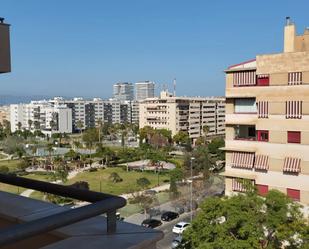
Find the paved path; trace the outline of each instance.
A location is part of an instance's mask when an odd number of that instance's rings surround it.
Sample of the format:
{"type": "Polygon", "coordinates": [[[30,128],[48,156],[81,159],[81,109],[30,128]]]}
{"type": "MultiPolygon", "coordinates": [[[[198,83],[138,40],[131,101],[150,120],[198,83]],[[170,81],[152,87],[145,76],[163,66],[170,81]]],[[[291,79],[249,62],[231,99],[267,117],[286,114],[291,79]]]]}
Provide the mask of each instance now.
{"type": "MultiPolygon", "coordinates": [[[[155,190],[157,192],[166,191],[164,190],[169,190],[170,186],[170,184],[166,184],[159,186],[149,189],[146,190],[155,190]]],[[[143,192],[144,191],[139,191],[137,192],[136,192],[132,194],[132,193],[120,195],[122,197],[126,199],[132,198],[132,195],[135,194],[142,194],[143,192]]]]}
{"type": "MultiPolygon", "coordinates": [[[[70,171],[67,178],[69,180],[75,177],[77,174],[89,169],[90,169],[90,166],[88,166],[86,167],[81,169],[70,171]]],[[[26,197],[30,197],[30,196],[34,191],[35,193],[35,190],[29,189],[28,189],[24,191],[19,195],[26,197]]],[[[55,183],[60,184],[63,182],[59,180],[56,180],[58,181],[54,181],[50,183],[55,183]]]]}

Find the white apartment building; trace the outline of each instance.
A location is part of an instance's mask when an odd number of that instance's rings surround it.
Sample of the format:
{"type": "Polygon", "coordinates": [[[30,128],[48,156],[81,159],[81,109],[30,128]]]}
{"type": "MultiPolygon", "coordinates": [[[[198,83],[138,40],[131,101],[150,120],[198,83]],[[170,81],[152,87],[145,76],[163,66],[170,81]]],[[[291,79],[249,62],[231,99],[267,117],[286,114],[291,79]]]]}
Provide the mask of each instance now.
{"type": "Polygon", "coordinates": [[[48,134],[57,133],[72,133],[72,110],[64,105],[54,105],[46,101],[32,101],[28,104],[14,104],[10,105],[10,115],[11,131],[14,132],[20,129],[34,130],[36,129],[40,130],[44,133],[48,134]]]}
{"type": "Polygon", "coordinates": [[[150,126],[156,129],[164,128],[170,130],[174,136],[176,134],[180,131],[187,131],[194,144],[197,138],[203,135],[203,128],[206,124],[209,129],[208,135],[210,136],[225,135],[225,99],[218,97],[175,97],[164,91],[160,94],[160,98],[149,98],[140,102],[139,119],[139,125],[141,129],[146,126],[150,126]]]}
{"type": "Polygon", "coordinates": [[[155,83],[150,81],[142,81],[144,82],[139,82],[135,83],[135,100],[139,101],[147,98],[151,98],[155,97],[155,83]]]}

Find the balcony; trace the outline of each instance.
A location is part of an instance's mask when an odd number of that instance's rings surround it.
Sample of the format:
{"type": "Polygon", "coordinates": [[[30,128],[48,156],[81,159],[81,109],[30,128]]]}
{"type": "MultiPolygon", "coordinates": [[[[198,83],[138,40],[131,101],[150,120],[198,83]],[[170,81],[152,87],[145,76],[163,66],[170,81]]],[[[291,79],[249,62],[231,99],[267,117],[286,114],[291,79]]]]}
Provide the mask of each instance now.
{"type": "Polygon", "coordinates": [[[256,131],[255,126],[249,125],[239,125],[235,127],[235,135],[234,139],[237,140],[251,141],[255,141],[257,140],[256,135],[256,131]]]}
{"type": "Polygon", "coordinates": [[[155,249],[157,241],[163,237],[162,232],[150,229],[124,222],[116,221],[116,209],[125,205],[125,200],[119,197],[85,190],[22,178],[4,175],[0,174],[0,182],[21,186],[86,201],[93,203],[91,204],[73,209],[20,196],[3,192],[0,191],[0,247],[6,249],[25,248],[30,249],[39,248],[50,249],[81,248],[94,249],[115,248],[119,249],[126,248],[146,248],[155,249]],[[106,213],[105,217],[100,215],[106,213]]]}

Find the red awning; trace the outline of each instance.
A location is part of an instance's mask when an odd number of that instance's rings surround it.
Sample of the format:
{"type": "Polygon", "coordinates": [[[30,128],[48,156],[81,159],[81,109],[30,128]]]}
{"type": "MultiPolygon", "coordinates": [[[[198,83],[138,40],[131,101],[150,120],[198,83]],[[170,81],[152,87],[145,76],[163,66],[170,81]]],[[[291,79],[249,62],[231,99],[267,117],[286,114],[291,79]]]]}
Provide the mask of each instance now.
{"type": "Polygon", "coordinates": [[[233,167],[244,168],[251,169],[253,168],[254,158],[254,153],[242,152],[233,152],[232,156],[232,160],[231,165],[233,167]]]}
{"type": "Polygon", "coordinates": [[[256,155],[255,160],[254,167],[255,169],[264,170],[268,170],[269,168],[269,156],[265,155],[256,155]]]}
{"type": "Polygon", "coordinates": [[[286,157],[284,161],[284,165],[283,170],[285,172],[293,172],[298,173],[302,170],[301,169],[300,165],[301,159],[298,158],[286,157]]]}

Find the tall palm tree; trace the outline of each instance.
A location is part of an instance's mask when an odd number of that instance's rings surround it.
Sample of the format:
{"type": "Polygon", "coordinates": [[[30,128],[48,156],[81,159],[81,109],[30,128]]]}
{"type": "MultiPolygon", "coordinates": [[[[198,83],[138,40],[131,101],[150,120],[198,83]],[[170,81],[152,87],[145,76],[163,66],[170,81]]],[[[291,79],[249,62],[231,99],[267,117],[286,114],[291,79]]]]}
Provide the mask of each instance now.
{"type": "Polygon", "coordinates": [[[81,134],[82,132],[83,127],[84,129],[84,125],[82,121],[80,120],[78,120],[76,124],[76,125],[79,130],[81,134]]]}
{"type": "Polygon", "coordinates": [[[33,122],[30,118],[28,121],[28,126],[30,131],[33,123],[33,122]]]}
{"type": "Polygon", "coordinates": [[[98,132],[99,136],[98,134],[99,138],[99,143],[101,143],[101,132],[103,123],[101,118],[100,117],[97,121],[98,132]]]}
{"type": "Polygon", "coordinates": [[[19,131],[20,129],[21,131],[22,123],[21,122],[18,122],[17,126],[19,131]]]}

